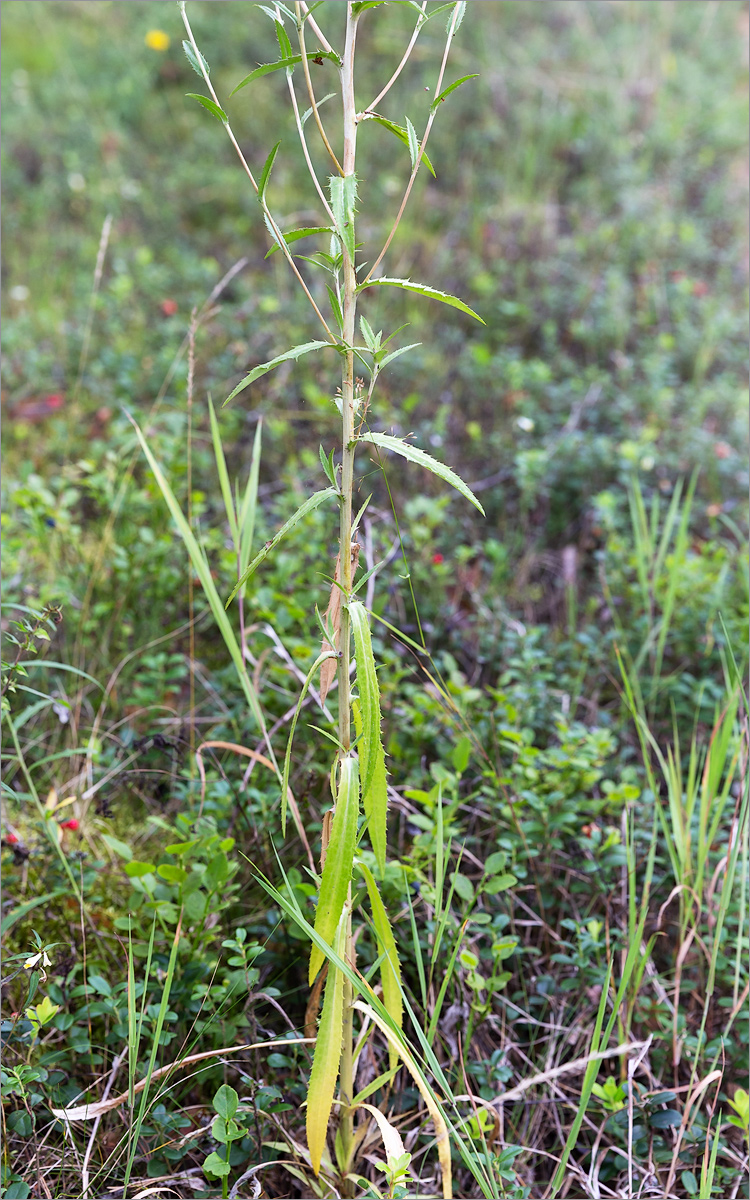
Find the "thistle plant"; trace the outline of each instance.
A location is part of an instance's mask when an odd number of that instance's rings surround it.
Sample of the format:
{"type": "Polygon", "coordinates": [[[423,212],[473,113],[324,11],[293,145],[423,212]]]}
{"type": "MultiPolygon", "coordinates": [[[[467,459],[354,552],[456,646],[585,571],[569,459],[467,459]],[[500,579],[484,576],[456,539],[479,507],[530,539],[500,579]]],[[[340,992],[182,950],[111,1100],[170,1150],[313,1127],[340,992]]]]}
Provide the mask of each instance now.
{"type": "MultiPolygon", "coordinates": [[[[341,417],[340,461],[321,447],[320,459],[326,485],[309,497],[241,571],[226,607],[238,597],[281,540],[320,505],[339,510],[339,550],[326,614],[316,613],[323,643],[301,691],[297,714],[318,671],[322,703],[336,681],[338,696],[338,723],[331,736],[336,748],[330,772],[333,808],[324,819],[317,910],[313,927],[298,910],[289,912],[310,935],[309,985],[319,997],[322,968],[328,966],[308,1094],[306,1125],[310,1163],[316,1176],[320,1172],[333,1107],[339,1108],[335,1150],[342,1189],[350,1195],[355,1178],[357,1110],[363,1108],[377,1119],[389,1159],[403,1161],[399,1136],[380,1113],[354,1094],[354,1066],[364,1036],[355,1047],[355,1021],[382,1032],[388,1043],[391,1077],[400,1062],[412,1073],[435,1123],[445,1196],[451,1193],[448,1129],[402,1032],[404,998],[396,943],[375,875],[359,856],[359,847],[366,836],[381,879],[387,860],[387,767],[381,736],[380,696],[368,611],[360,596],[370,571],[356,579],[359,551],[357,532],[365,507],[353,513],[356,450],[390,451],[435,473],[482,511],[477,498],[456,474],[409,442],[369,428],[376,411],[376,384],[383,369],[414,346],[394,344],[398,332],[375,331],[357,305],[370,288],[400,288],[451,306],[481,321],[464,302],[427,284],[379,273],[422,165],[434,174],[425,146],[443,101],[472,75],[445,84],[450,47],[466,12],[466,3],[412,4],[416,24],[398,67],[372,103],[358,111],[355,101],[355,55],[358,25],[381,1],[329,6],[332,21],[339,24],[345,8],[343,43],[337,50],[318,24],[324,4],[259,5],[274,24],[280,58],[251,71],[230,94],[244,93],[271,73],[284,71],[299,141],[323,213],[317,226],[287,230],[271,210],[272,172],[280,144],[274,145],[257,175],[243,154],[192,31],[183,0],[180,7],[186,31],[185,53],[209,94],[189,93],[224,126],[259,202],[273,252],[283,254],[307,300],[322,336],[270,356],[239,383],[224,403],[233,401],[260,377],[281,364],[324,349],[336,350],[341,370],[337,402],[341,417]],[[357,135],[366,121],[376,121],[407,147],[412,168],[385,242],[368,270],[360,265],[356,232],[358,206],[357,135]],[[445,44],[422,138],[407,115],[403,125],[381,114],[380,107],[406,64],[423,27],[437,18],[445,24],[445,44]],[[356,970],[352,922],[352,878],[356,871],[364,884],[377,945],[382,1001],[356,970]],[[328,63],[337,78],[343,114],[343,145],[335,149],[322,118],[323,103],[335,96],[316,97],[309,68],[311,61],[328,63]],[[326,182],[315,171],[307,140],[311,130],[321,141],[331,169],[326,182]],[[323,275],[328,303],[320,305],[323,289],[303,275],[304,270],[323,275]],[[311,239],[318,248],[299,256],[297,242],[311,239]]],[[[281,833],[285,836],[295,715],[280,776],[281,833]]]]}

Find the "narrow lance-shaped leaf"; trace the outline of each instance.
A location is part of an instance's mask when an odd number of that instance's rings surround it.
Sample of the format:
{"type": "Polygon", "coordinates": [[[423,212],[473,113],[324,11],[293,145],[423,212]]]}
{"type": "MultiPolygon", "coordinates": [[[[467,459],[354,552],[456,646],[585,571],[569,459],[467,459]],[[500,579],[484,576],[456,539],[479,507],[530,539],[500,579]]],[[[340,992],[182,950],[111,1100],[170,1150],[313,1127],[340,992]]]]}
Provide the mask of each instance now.
{"type": "Polygon", "coordinates": [[[410,154],[412,170],[416,163],[419,151],[419,144],[414,127],[410,119],[406,116],[406,126],[408,143],[410,154]]]}
{"type": "Polygon", "coordinates": [[[278,544],[299,522],[306,515],[318,507],[329,498],[338,494],[334,488],[326,488],[310,496],[285,523],[271,541],[267,543],[249,565],[236,584],[226,603],[225,608],[229,605],[240,589],[254,573],[267,556],[278,544]]]}
{"type": "MultiPolygon", "coordinates": [[[[385,871],[387,849],[387,808],[388,804],[387,785],[387,776],[382,739],[378,736],[375,754],[374,768],[369,786],[363,793],[363,808],[367,819],[370,842],[377,861],[379,874],[382,879],[385,871]]],[[[357,737],[362,738],[363,728],[359,701],[355,700],[352,706],[357,737]]]]}
{"type": "Polygon", "coordinates": [[[484,320],[473,310],[458,298],[426,285],[419,283],[415,283],[408,279],[388,278],[385,277],[366,281],[357,288],[357,294],[368,288],[383,286],[393,286],[422,295],[428,298],[434,299],[456,308],[470,315],[484,325],[484,320]]]}
{"type": "MultiPolygon", "coordinates": [[[[364,879],[368,893],[378,945],[378,954],[384,956],[381,966],[381,978],[383,990],[383,1001],[388,1012],[399,1029],[402,1029],[403,1011],[401,988],[401,970],[395,940],[386,911],[375,880],[367,865],[359,861],[358,868],[364,879]]],[[[396,1065],[398,1057],[395,1047],[389,1042],[389,1065],[392,1069],[396,1065]]]]}
{"type": "MultiPolygon", "coordinates": [[[[302,62],[302,54],[296,54],[279,60],[275,62],[261,65],[242,80],[233,90],[230,94],[230,98],[237,92],[255,80],[270,73],[283,69],[288,69],[302,62]]],[[[333,52],[313,51],[307,53],[307,58],[311,60],[321,57],[326,58],[340,66],[342,60],[333,52]]]]}
{"type": "Polygon", "coordinates": [[[273,165],[281,142],[279,141],[274,146],[267,157],[258,184],[258,199],[262,200],[265,192],[273,165]]]}
{"type": "MultiPolygon", "coordinates": [[[[316,106],[318,110],[324,104],[329,100],[336,97],[338,93],[329,93],[316,101],[316,106]]],[[[309,119],[314,110],[311,105],[304,113],[301,118],[301,123],[303,127],[309,119]]]]}
{"type": "MultiPolygon", "coordinates": [[[[343,999],[344,975],[332,964],[327,978],[321,1017],[318,1029],[307,1099],[306,1122],[307,1140],[313,1171],[318,1175],[327,1132],[341,1057],[343,1030],[343,999]]],[[[346,951],[347,914],[342,912],[336,931],[334,946],[336,953],[343,959],[346,951]]]]}
{"type": "MultiPolygon", "coordinates": [[[[370,113],[365,114],[364,119],[374,121],[389,131],[400,141],[409,147],[411,154],[412,150],[408,129],[402,127],[396,123],[378,114],[370,113]]],[[[436,177],[435,171],[430,159],[425,152],[422,156],[422,161],[433,176],[436,177]]],[[[416,135],[411,124],[407,117],[407,122],[414,133],[414,139],[416,142],[416,135]]],[[[416,153],[412,159],[412,167],[416,159],[416,153]]]]}
{"type": "Polygon", "coordinates": [[[433,473],[456,489],[467,499],[485,516],[484,509],[474,494],[461,478],[446,466],[436,460],[419,448],[396,437],[380,433],[368,433],[359,438],[359,442],[367,442],[390,450],[413,462],[417,463],[433,473]]]}
{"type": "Polygon", "coordinates": [[[375,767],[377,747],[380,743],[380,726],[381,722],[379,690],[366,607],[357,600],[349,602],[348,607],[355,645],[356,663],[356,678],[359,691],[362,723],[362,735],[360,755],[363,794],[368,793],[375,767]]]}
{"type": "Polygon", "coordinates": [[[237,385],[224,402],[224,407],[244,389],[266,373],[288,360],[296,360],[302,356],[314,351],[333,345],[333,343],[325,341],[312,341],[297,346],[256,367],[237,385]]]}
{"type": "Polygon", "coordinates": [[[187,93],[186,96],[190,98],[194,98],[213,115],[224,124],[228,123],[227,116],[221,108],[211,99],[202,95],[193,93],[187,93]]]}
{"type": "MultiPolygon", "coordinates": [[[[359,771],[356,758],[344,758],[340,764],[340,776],[337,799],[322,878],[314,926],[315,931],[329,944],[333,946],[334,936],[346,899],[353,866],[359,809],[359,771]]],[[[324,961],[325,955],[315,943],[311,949],[308,983],[312,984],[324,961]]]]}
{"type": "MultiPolygon", "coordinates": [[[[291,231],[283,235],[284,241],[289,245],[306,237],[321,233],[332,233],[331,226],[327,227],[306,227],[291,231]]],[[[268,258],[275,253],[280,247],[276,244],[270,248],[265,257],[268,258]]]]}
{"type": "Polygon", "coordinates": [[[432,103],[431,108],[433,111],[454,91],[464,83],[471,79],[479,77],[476,73],[462,77],[451,84],[440,93],[432,103]]]}

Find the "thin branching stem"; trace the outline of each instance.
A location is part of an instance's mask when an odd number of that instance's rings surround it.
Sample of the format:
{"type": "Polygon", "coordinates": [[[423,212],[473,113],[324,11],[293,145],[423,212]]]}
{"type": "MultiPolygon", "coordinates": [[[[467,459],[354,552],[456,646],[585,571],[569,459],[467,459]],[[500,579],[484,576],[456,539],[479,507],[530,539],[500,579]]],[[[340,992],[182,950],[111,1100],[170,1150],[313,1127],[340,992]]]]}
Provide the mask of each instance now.
{"type": "Polygon", "coordinates": [[[311,160],[305,137],[292,77],[292,71],[287,71],[287,81],[293,108],[299,138],[309,173],[313,182],[319,197],[330,220],[334,224],[334,216],[318,179],[311,160]]]}
{"type": "Polygon", "coordinates": [[[325,51],[329,53],[335,53],[332,46],[325,37],[318,25],[315,21],[310,12],[305,0],[301,0],[301,8],[304,14],[304,19],[309,25],[325,51]]]}
{"type": "Polygon", "coordinates": [[[296,2],[295,7],[298,18],[298,32],[303,71],[314,118],[322,140],[339,174],[343,175],[343,170],[331,146],[321,121],[314,93],[305,43],[304,30],[304,23],[301,17],[301,10],[300,3],[296,2]]]}
{"type": "Polygon", "coordinates": [[[421,12],[409,43],[403,56],[398,66],[388,82],[364,112],[372,112],[387,94],[401,73],[411,54],[414,46],[423,26],[426,22],[426,0],[423,0],[421,12]]]}
{"type": "MultiPolygon", "coordinates": [[[[283,234],[272,216],[264,198],[259,196],[260,201],[264,214],[279,245],[323,327],[330,341],[335,344],[338,340],[330,328],[306,284],[286,244],[283,234]]],[[[203,63],[203,59],[197,46],[185,9],[185,0],[181,0],[180,8],[184,24],[196,57],[196,61],[200,64],[203,77],[215,103],[221,108],[217,95],[203,63]]],[[[259,187],[245,158],[227,119],[223,123],[243,167],[255,192],[259,195],[259,187]]]]}
{"type": "MultiPolygon", "coordinates": [[[[423,157],[429,135],[438,109],[432,108],[430,114],[424,135],[421,141],[418,154],[399,209],[395,220],[384,246],[367,275],[365,282],[371,278],[385,255],[396,233],[404,212],[423,157]]],[[[460,5],[456,4],[448,31],[446,43],[438,79],[435,90],[433,104],[440,93],[455,25],[460,5]]]]}

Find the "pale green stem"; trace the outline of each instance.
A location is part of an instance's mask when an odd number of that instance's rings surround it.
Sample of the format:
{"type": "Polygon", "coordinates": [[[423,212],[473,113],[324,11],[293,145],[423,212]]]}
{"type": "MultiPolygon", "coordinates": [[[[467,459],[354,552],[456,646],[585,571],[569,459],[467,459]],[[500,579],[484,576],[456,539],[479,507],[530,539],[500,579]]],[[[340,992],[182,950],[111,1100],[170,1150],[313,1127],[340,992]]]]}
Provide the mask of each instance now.
{"type": "MultiPolygon", "coordinates": [[[[345,357],[342,378],[342,464],[340,536],[341,583],[346,597],[351,593],[352,583],[351,547],[353,474],[355,449],[354,440],[354,373],[353,354],[350,349],[345,357]]],[[[357,20],[348,2],[346,36],[342,76],[344,134],[343,177],[354,175],[356,148],[356,116],[354,92],[354,60],[357,20]]],[[[339,739],[344,753],[348,753],[351,742],[350,643],[351,635],[348,608],[342,603],[340,634],[340,657],[338,668],[339,700],[339,739]]],[[[340,1068],[340,1097],[344,1105],[350,1103],[353,1096],[353,998],[351,982],[345,978],[343,999],[344,1013],[342,1054],[340,1068]]],[[[356,306],[356,275],[354,265],[345,247],[343,253],[344,293],[343,316],[343,340],[350,348],[354,341],[356,306]]],[[[354,1124],[352,1111],[343,1108],[341,1122],[341,1137],[346,1164],[349,1169],[354,1142],[354,1124]]],[[[347,940],[347,958],[352,961],[351,907],[349,910],[347,940]]],[[[345,1195],[352,1191],[345,1180],[345,1195]]]]}

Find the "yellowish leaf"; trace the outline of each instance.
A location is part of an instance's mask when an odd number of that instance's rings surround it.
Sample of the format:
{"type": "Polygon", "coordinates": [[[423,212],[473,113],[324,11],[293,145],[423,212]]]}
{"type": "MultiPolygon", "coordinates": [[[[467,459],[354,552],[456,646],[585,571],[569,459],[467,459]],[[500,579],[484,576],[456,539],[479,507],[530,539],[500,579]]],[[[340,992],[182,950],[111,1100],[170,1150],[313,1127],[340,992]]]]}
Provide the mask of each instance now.
{"type": "MultiPolygon", "coordinates": [[[[343,1030],[343,999],[344,977],[341,971],[335,968],[329,969],[320,1024],[318,1030],[308,1092],[306,1116],[307,1140],[313,1169],[317,1177],[319,1172],[340,1064],[343,1030]]],[[[343,910],[334,939],[336,953],[343,958],[346,950],[347,911],[343,910]]]]}

